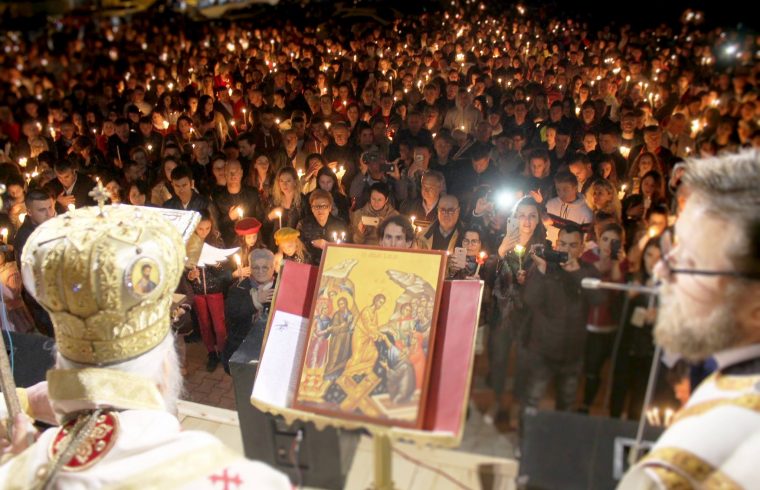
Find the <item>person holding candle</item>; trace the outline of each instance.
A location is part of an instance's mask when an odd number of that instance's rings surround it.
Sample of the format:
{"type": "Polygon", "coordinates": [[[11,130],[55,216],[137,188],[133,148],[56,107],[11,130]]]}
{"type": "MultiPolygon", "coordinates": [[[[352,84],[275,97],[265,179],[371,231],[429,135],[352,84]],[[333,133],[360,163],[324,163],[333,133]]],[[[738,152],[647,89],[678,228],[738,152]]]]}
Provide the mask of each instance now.
{"type": "Polygon", "coordinates": [[[224,175],[226,186],[212,194],[212,198],[219,211],[220,218],[219,227],[225,246],[231,247],[236,239],[234,224],[245,217],[261,218],[262,214],[258,191],[243,184],[243,169],[239,160],[228,160],[225,165],[224,175]]]}
{"type": "Polygon", "coordinates": [[[94,202],[89,194],[94,186],[94,182],[87,177],[79,173],[68,159],[63,159],[56,162],[54,168],[56,178],[50,181],[46,187],[47,192],[55,197],[56,201],[56,209],[58,213],[63,213],[67,211],[69,204],[73,204],[77,207],[82,207],[94,204],[94,202]]]}
{"type": "Polygon", "coordinates": [[[445,186],[445,179],[443,173],[433,170],[428,170],[422,173],[419,197],[415,199],[407,199],[401,205],[400,212],[407,216],[414,216],[413,226],[419,226],[423,227],[427,226],[436,219],[438,203],[445,186]]]}
{"type": "MultiPolygon", "coordinates": [[[[301,189],[304,194],[308,194],[318,186],[317,181],[317,174],[322,169],[328,167],[328,163],[320,153],[312,153],[307,156],[305,162],[306,169],[301,173],[299,172],[300,177],[299,178],[301,189]]],[[[334,175],[334,172],[328,168],[327,170],[334,175]]],[[[336,176],[336,181],[338,180],[336,176]]]]}
{"type": "Polygon", "coordinates": [[[309,196],[308,200],[310,211],[299,223],[297,228],[300,232],[303,241],[311,258],[313,265],[319,265],[322,253],[328,242],[345,242],[349,237],[346,223],[332,215],[331,210],[334,204],[330,193],[321,189],[316,189],[309,196]]]}
{"type": "Polygon", "coordinates": [[[333,197],[333,205],[331,209],[332,216],[340,219],[347,224],[350,220],[350,212],[351,202],[345,194],[341,183],[334,172],[325,166],[320,168],[317,172],[316,177],[316,188],[326,191],[333,197]]]}
{"type": "Polygon", "coordinates": [[[474,226],[464,226],[462,237],[458,245],[466,250],[464,267],[459,268],[459,264],[455,264],[451,256],[449,256],[448,267],[448,275],[450,279],[474,279],[486,281],[486,289],[483,294],[483,297],[486,302],[490,298],[491,288],[494,278],[495,271],[498,260],[497,256],[489,255],[484,243],[480,227],[474,226]]]}
{"type": "Polygon", "coordinates": [[[9,175],[6,181],[6,192],[2,200],[3,211],[7,213],[14,230],[16,230],[22,225],[18,218],[21,213],[26,213],[25,200],[25,186],[23,178],[17,175],[9,175]]]}
{"type": "Polygon", "coordinates": [[[523,197],[515,206],[509,219],[518,226],[512,225],[512,232],[504,234],[495,256],[497,263],[493,285],[494,300],[489,323],[489,333],[487,343],[489,365],[488,384],[494,392],[496,400],[494,422],[502,429],[508,427],[510,422],[510,412],[516,402],[524,402],[528,372],[526,348],[530,333],[528,321],[530,312],[521,298],[527,273],[533,265],[532,256],[527,252],[535,245],[551,246],[546,237],[546,229],[541,219],[542,207],[531,197],[523,197]],[[511,393],[504,391],[508,377],[509,356],[514,344],[517,358],[516,367],[514,374],[514,387],[511,393]]]}
{"type": "MultiPolygon", "coordinates": [[[[224,348],[227,333],[224,312],[224,292],[229,281],[228,276],[224,269],[224,264],[196,266],[188,270],[186,275],[193,288],[194,294],[194,307],[202,339],[208,354],[206,368],[207,372],[214,372],[220,361],[220,354],[224,348]]],[[[201,241],[216,247],[223,246],[221,236],[214,226],[210,213],[206,210],[200,210],[201,220],[197,226],[195,233],[201,241]]]]}
{"type": "Polygon", "coordinates": [[[304,215],[306,203],[304,198],[300,191],[298,176],[296,170],[291,167],[284,167],[276,172],[273,189],[271,203],[267,211],[266,216],[274,230],[276,230],[286,227],[295,228],[304,215]]]}

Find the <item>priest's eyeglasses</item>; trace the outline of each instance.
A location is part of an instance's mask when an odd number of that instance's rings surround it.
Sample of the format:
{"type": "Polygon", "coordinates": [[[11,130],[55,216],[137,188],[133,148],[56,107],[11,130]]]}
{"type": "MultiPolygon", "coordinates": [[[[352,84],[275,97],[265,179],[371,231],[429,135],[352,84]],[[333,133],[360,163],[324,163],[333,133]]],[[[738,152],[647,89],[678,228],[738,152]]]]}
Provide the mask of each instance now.
{"type": "Polygon", "coordinates": [[[666,230],[660,237],[660,246],[662,257],[660,261],[661,270],[660,271],[660,279],[668,280],[674,275],[693,275],[719,277],[732,277],[753,280],[760,280],[760,272],[749,272],[722,270],[710,270],[678,267],[678,260],[674,243],[674,237],[671,230],[666,230]]]}

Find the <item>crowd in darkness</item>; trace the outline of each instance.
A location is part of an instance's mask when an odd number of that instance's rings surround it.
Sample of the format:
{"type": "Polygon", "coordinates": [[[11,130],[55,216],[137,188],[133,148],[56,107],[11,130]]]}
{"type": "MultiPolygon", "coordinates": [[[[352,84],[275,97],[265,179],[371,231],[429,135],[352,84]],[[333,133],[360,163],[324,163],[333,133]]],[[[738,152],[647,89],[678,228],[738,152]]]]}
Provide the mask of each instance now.
{"type": "MultiPolygon", "coordinates": [[[[643,296],[583,291],[579,282],[585,277],[652,285],[652,269],[663,253],[661,238],[674,223],[684,196],[679,179],[689,159],[760,147],[757,37],[702,26],[701,12],[687,12],[669,27],[592,29],[570,17],[545,18],[519,4],[501,12],[470,2],[438,12],[390,19],[390,23],[334,21],[299,26],[289,21],[191,23],[177,14],[140,15],[118,24],[99,18],[63,17],[37,32],[4,32],[0,54],[0,180],[5,186],[0,224],[5,250],[0,256],[0,279],[14,329],[52,334],[48,316],[23,290],[19,275],[21,251],[33,228],[58,213],[94,203],[90,191],[99,181],[113,202],[201,212],[196,239],[220,248],[241,247],[240,260],[189,268],[179,290],[187,296],[174,315],[181,333],[199,331],[209,354],[208,369],[212,371],[267,314],[278,270],[287,259],[317,265],[327,242],[449,250],[448,278],[485,281],[482,318],[489,369],[488,384],[496,396],[491,415],[502,424],[516,407],[535,409],[553,382],[557,409],[590,411],[607,392],[611,416],[638,418],[654,349],[651,332],[657,309],[643,296]],[[604,367],[614,351],[616,360],[609,390],[602,386],[604,367]]],[[[689,367],[669,362],[655,402],[675,408],[689,395],[689,367]]]]}

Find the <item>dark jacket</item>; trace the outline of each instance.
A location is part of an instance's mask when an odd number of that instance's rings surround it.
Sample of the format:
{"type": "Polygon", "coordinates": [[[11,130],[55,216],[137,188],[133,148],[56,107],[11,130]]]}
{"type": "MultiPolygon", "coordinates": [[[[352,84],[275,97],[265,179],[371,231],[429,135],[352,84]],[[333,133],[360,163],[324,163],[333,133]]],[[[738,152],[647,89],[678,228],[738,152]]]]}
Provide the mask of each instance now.
{"type": "Polygon", "coordinates": [[[270,304],[264,304],[258,309],[254,304],[251,294],[252,289],[258,289],[258,285],[249,278],[230,286],[225,302],[225,321],[227,329],[227,338],[222,356],[222,361],[227,371],[229,360],[249,334],[252,329],[256,330],[257,336],[263,340],[270,304]]]}
{"type": "Polygon", "coordinates": [[[200,211],[206,209],[208,210],[214,223],[216,224],[218,229],[219,217],[218,210],[213,202],[212,202],[206,197],[201,195],[195,191],[193,191],[191,199],[188,203],[187,207],[183,207],[179,197],[174,197],[166,201],[162,206],[167,209],[200,211]]]}
{"type": "MultiPolygon", "coordinates": [[[[70,194],[74,196],[75,200],[75,205],[77,208],[94,205],[96,203],[89,194],[91,190],[95,187],[95,183],[87,176],[77,172],[77,177],[72,190],[70,194]]],[[[45,186],[46,190],[50,193],[54,200],[58,198],[65,190],[58,179],[53,179],[45,186]]],[[[69,210],[62,206],[56,201],[55,206],[57,214],[64,213],[69,210]]]]}
{"type": "Polygon", "coordinates": [[[581,361],[584,352],[589,302],[598,303],[601,299],[597,293],[581,288],[581,280],[586,277],[598,277],[598,271],[592,265],[580,262],[580,270],[568,273],[556,264],[547,264],[546,274],[541,274],[535,265],[529,271],[524,288],[523,298],[531,312],[531,328],[529,349],[552,361],[563,362],[581,361]]]}
{"type": "Polygon", "coordinates": [[[216,206],[219,213],[219,230],[226,246],[232,246],[236,239],[236,235],[234,230],[235,222],[229,218],[229,212],[231,208],[239,206],[243,207],[245,217],[253,217],[263,223],[263,213],[257,189],[246,186],[242,186],[240,190],[237,194],[230,194],[225,186],[212,194],[212,199],[216,206]]]}
{"type": "Polygon", "coordinates": [[[319,265],[322,254],[322,250],[314,246],[311,242],[318,239],[324,239],[330,242],[336,242],[335,237],[344,242],[350,240],[350,236],[348,228],[345,222],[331,215],[329,217],[324,227],[319,224],[311,213],[309,213],[298,225],[298,229],[301,233],[300,237],[311,257],[311,263],[315,265],[319,265]]]}

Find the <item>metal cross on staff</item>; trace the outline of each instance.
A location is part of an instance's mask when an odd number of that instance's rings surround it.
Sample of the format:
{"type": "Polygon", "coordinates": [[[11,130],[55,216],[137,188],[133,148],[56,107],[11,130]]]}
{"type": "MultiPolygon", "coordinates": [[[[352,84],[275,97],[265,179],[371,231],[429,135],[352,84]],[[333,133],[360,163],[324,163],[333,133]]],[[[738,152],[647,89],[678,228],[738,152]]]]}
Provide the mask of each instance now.
{"type": "Polygon", "coordinates": [[[106,201],[109,197],[101,181],[99,179],[96,186],[87,194],[91,197],[97,202],[99,209],[99,216],[104,216],[104,209],[106,201]]]}

